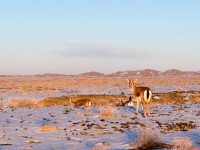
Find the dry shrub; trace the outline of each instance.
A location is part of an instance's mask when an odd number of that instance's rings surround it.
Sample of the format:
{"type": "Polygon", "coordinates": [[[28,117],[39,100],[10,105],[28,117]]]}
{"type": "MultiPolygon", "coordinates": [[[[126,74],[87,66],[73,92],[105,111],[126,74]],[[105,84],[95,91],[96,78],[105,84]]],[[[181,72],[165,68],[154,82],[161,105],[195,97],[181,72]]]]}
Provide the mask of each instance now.
{"type": "Polygon", "coordinates": [[[90,107],[87,107],[86,111],[85,109],[85,115],[87,116],[92,113],[92,109],[91,111],[90,107]]]}
{"type": "MultiPolygon", "coordinates": [[[[57,106],[70,105],[69,100],[70,98],[74,100],[72,101],[76,101],[82,99],[91,99],[92,101],[92,106],[110,106],[112,104],[114,106],[120,105],[119,104],[119,97],[123,96],[121,95],[104,95],[106,94],[98,95],[93,94],[91,95],[78,95],[70,96],[52,97],[47,97],[42,100],[41,100],[37,103],[37,107],[46,107],[57,106]]],[[[129,97],[130,96],[125,96],[122,98],[128,99],[129,97]]]]}
{"type": "Polygon", "coordinates": [[[58,106],[69,105],[69,97],[63,96],[61,97],[47,97],[43,100],[41,100],[37,103],[37,107],[47,107],[58,106]]]}
{"type": "Polygon", "coordinates": [[[41,90],[46,91],[50,89],[47,87],[43,87],[43,89],[41,90]]]}
{"type": "Polygon", "coordinates": [[[113,91],[117,89],[116,87],[112,87],[111,91],[113,91]]]}
{"type": "Polygon", "coordinates": [[[166,102],[169,102],[172,98],[166,91],[164,95],[163,93],[162,100],[163,98],[163,103],[166,104],[168,103],[166,102]]]}
{"type": "Polygon", "coordinates": [[[86,91],[88,89],[79,89],[80,92],[86,91]]]}
{"type": "Polygon", "coordinates": [[[9,100],[13,103],[15,103],[19,101],[19,100],[12,98],[9,100]]]}
{"type": "Polygon", "coordinates": [[[25,98],[23,99],[22,100],[18,102],[17,107],[35,107],[35,102],[31,100],[29,100],[25,98]]]}
{"type": "Polygon", "coordinates": [[[15,89],[11,89],[11,90],[7,92],[11,93],[16,93],[18,91],[15,89]]]}
{"type": "Polygon", "coordinates": [[[42,131],[51,131],[60,130],[60,128],[59,127],[55,127],[55,129],[53,126],[49,125],[43,125],[42,129],[39,130],[42,131]]]}
{"type": "Polygon", "coordinates": [[[94,106],[110,106],[109,100],[101,99],[97,100],[94,100],[93,103],[94,106]]]}
{"type": "Polygon", "coordinates": [[[181,104],[187,102],[185,100],[186,96],[185,95],[181,95],[181,93],[179,92],[173,91],[175,92],[166,92],[162,94],[162,98],[160,99],[160,103],[168,104],[174,102],[177,104],[181,104]]]}
{"type": "Polygon", "coordinates": [[[68,90],[73,90],[71,91],[77,90],[75,88],[71,88],[68,90]]]}
{"type": "Polygon", "coordinates": [[[109,105],[112,106],[119,106],[121,102],[119,98],[113,98],[109,100],[109,105]]]}
{"type": "Polygon", "coordinates": [[[7,95],[3,93],[1,93],[0,96],[2,96],[2,97],[7,95]]]}
{"type": "Polygon", "coordinates": [[[5,107],[1,104],[3,103],[0,103],[0,108],[1,108],[5,107]]]}
{"type": "Polygon", "coordinates": [[[32,100],[26,99],[28,98],[24,98],[21,100],[19,100],[13,103],[17,103],[15,104],[8,104],[7,107],[35,107],[36,105],[34,101],[32,100]]]}
{"type": "Polygon", "coordinates": [[[198,94],[196,93],[198,92],[193,93],[196,95],[191,95],[189,101],[193,102],[194,103],[200,103],[200,95],[198,94]]]}
{"type": "Polygon", "coordinates": [[[116,108],[114,107],[109,106],[111,107],[103,107],[99,108],[99,112],[98,117],[102,118],[103,117],[116,117],[117,116],[116,113],[116,108]]]}
{"type": "Polygon", "coordinates": [[[75,114],[79,115],[82,115],[82,112],[78,112],[75,114]]]}
{"type": "Polygon", "coordinates": [[[103,146],[100,146],[96,144],[95,146],[90,149],[95,150],[105,150],[107,149],[103,146]]]}
{"type": "Polygon", "coordinates": [[[41,96],[45,96],[46,94],[43,92],[39,92],[40,97],[41,96]]]}
{"type": "Polygon", "coordinates": [[[180,84],[177,88],[176,86],[176,90],[179,91],[186,91],[186,87],[185,87],[181,85],[180,84]]]}
{"type": "Polygon", "coordinates": [[[172,148],[172,150],[198,150],[200,149],[194,146],[192,146],[192,141],[187,137],[185,138],[179,138],[175,140],[175,144],[172,148]]]}
{"type": "Polygon", "coordinates": [[[100,90],[99,88],[94,88],[93,91],[96,92],[100,90]]]}
{"type": "Polygon", "coordinates": [[[132,146],[136,149],[157,149],[170,148],[170,145],[166,144],[162,142],[160,136],[159,138],[159,133],[151,133],[153,132],[148,133],[147,129],[142,129],[141,128],[140,133],[137,134],[138,138],[132,143],[131,142],[131,146],[132,146]]]}

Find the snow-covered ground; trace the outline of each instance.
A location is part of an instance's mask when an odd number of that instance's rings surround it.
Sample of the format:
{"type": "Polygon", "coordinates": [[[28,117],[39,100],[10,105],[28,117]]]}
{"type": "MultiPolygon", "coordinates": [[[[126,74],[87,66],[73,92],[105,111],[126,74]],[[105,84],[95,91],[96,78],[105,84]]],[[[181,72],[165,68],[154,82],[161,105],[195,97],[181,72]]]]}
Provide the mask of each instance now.
{"type": "Polygon", "coordinates": [[[90,107],[91,113],[85,116],[87,108],[83,107],[75,108],[71,106],[67,106],[35,108],[1,108],[0,111],[1,116],[0,125],[0,149],[35,149],[39,150],[48,149],[90,149],[96,145],[102,146],[103,143],[107,142],[107,146],[103,146],[107,149],[127,149],[132,148],[129,144],[135,140],[141,128],[146,128],[148,132],[160,132],[160,138],[167,143],[172,144],[177,137],[188,137],[192,140],[194,145],[200,146],[200,104],[187,103],[180,105],[151,105],[151,117],[143,118],[141,110],[137,116],[135,113],[135,107],[110,107],[111,109],[115,109],[115,117],[103,118],[98,118],[100,106],[90,107]],[[180,131],[176,131],[176,127],[169,129],[169,126],[180,122],[190,124],[190,126],[195,127],[192,129],[188,128],[180,129],[180,131]],[[52,131],[41,131],[43,125],[50,125],[56,129],[52,131]]]}
{"type": "MultiPolygon", "coordinates": [[[[115,117],[103,118],[98,118],[100,106],[96,106],[90,107],[91,112],[88,116],[85,111],[89,108],[83,107],[76,108],[71,106],[42,107],[32,108],[5,108],[13,100],[19,100],[26,98],[37,102],[47,97],[53,97],[77,95],[100,94],[132,94],[127,85],[107,85],[97,86],[93,85],[89,86],[76,85],[68,86],[57,86],[55,90],[45,90],[45,87],[41,90],[20,91],[17,87],[12,87],[13,89],[9,87],[0,88],[0,102],[4,107],[0,109],[1,118],[0,123],[0,149],[37,149],[41,150],[46,149],[90,149],[96,145],[103,146],[107,149],[128,149],[132,148],[130,144],[137,138],[137,133],[140,133],[141,128],[145,129],[149,132],[160,133],[160,137],[165,143],[173,144],[175,139],[179,137],[189,137],[193,144],[200,147],[200,104],[187,103],[179,105],[151,105],[151,117],[142,118],[141,107],[139,108],[140,112],[137,116],[135,113],[136,109],[135,107],[110,107],[111,109],[115,109],[115,117]],[[44,125],[50,125],[56,130],[50,131],[41,131],[44,125]],[[182,123],[184,128],[177,128],[182,123]]],[[[141,85],[142,86],[148,86],[152,89],[153,93],[161,93],[173,91],[200,91],[200,86],[197,82],[190,84],[163,84],[141,85]]],[[[47,87],[49,89],[55,87],[47,87]]]]}

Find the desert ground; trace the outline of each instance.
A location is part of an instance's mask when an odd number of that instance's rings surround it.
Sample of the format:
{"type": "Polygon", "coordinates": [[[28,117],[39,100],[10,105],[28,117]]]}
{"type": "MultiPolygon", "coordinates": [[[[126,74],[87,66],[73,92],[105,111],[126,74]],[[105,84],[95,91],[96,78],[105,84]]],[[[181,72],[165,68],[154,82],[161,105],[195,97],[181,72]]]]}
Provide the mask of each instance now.
{"type": "Polygon", "coordinates": [[[136,86],[146,86],[152,89],[153,93],[153,97],[151,105],[151,116],[143,118],[141,107],[139,107],[139,114],[136,115],[136,100],[129,88],[125,78],[116,78],[112,77],[100,78],[83,78],[71,76],[67,77],[59,76],[0,76],[0,111],[1,115],[0,126],[0,149],[81,149],[93,149],[91,150],[115,149],[200,149],[200,79],[187,77],[179,78],[155,78],[151,77],[139,78],[136,86]],[[92,106],[88,107],[84,106],[75,107],[70,105],[69,99],[76,101],[82,99],[92,99],[92,106]],[[121,106],[121,100],[126,101],[131,96],[135,106],[121,106]]]}

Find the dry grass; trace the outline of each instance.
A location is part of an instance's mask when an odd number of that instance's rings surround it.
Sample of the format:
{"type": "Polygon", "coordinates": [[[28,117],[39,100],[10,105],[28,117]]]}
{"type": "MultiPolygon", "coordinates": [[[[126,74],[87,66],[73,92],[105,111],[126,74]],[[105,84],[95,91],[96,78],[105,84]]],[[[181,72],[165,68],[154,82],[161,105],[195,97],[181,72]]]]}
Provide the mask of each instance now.
{"type": "Polygon", "coordinates": [[[99,100],[97,100],[93,101],[93,105],[96,106],[110,106],[109,100],[103,99],[99,100]]]}
{"type": "Polygon", "coordinates": [[[36,105],[34,101],[32,100],[26,99],[28,98],[24,98],[21,100],[15,100],[13,99],[11,104],[8,104],[7,107],[36,107],[36,105]]]}
{"type": "Polygon", "coordinates": [[[102,118],[104,117],[108,118],[106,117],[116,117],[117,115],[116,116],[117,111],[116,113],[116,108],[114,107],[109,106],[111,107],[101,107],[99,108],[99,112],[98,117],[102,118]]]}
{"type": "Polygon", "coordinates": [[[45,96],[47,94],[43,92],[39,92],[38,95],[43,96],[45,96]]]}
{"type": "Polygon", "coordinates": [[[71,88],[68,90],[73,90],[71,91],[77,90],[75,88],[71,88]]]}
{"type": "MultiPolygon", "coordinates": [[[[122,96],[120,95],[97,95],[93,94],[95,95],[79,95],[69,96],[53,97],[46,97],[45,99],[41,100],[37,103],[37,107],[44,107],[57,106],[66,105],[70,105],[69,100],[70,98],[74,100],[72,101],[76,101],[80,99],[91,99],[92,101],[92,105],[95,106],[110,106],[112,104],[114,106],[120,105],[119,104],[119,100],[118,98],[122,96]]],[[[124,97],[127,99],[130,97],[128,96],[124,97]]]]}
{"type": "Polygon", "coordinates": [[[175,144],[172,148],[172,150],[199,150],[200,148],[196,148],[198,147],[192,145],[192,141],[188,138],[187,137],[185,138],[179,138],[175,140],[175,144]]]}
{"type": "MultiPolygon", "coordinates": [[[[11,104],[7,105],[7,107],[44,107],[59,106],[70,105],[69,100],[69,98],[73,99],[75,101],[81,99],[91,99],[92,101],[92,105],[95,106],[117,106],[120,104],[119,99],[123,98],[124,99],[128,99],[129,97],[129,95],[125,95],[125,96],[121,94],[115,95],[107,95],[101,94],[103,95],[97,95],[94,94],[90,95],[81,95],[69,96],[51,97],[47,97],[45,96],[43,100],[38,101],[36,105],[33,100],[29,100],[26,98],[22,98],[24,99],[20,100],[17,98],[11,98],[11,104]]],[[[153,98],[152,103],[161,104],[168,104],[172,103],[181,104],[187,102],[184,98],[188,95],[186,95],[181,94],[184,92],[169,92],[167,93],[154,93],[154,97],[155,96],[161,97],[159,99],[153,98]]],[[[197,94],[195,95],[190,96],[190,97],[189,101],[196,102],[200,102],[200,98],[199,94],[200,92],[194,94],[197,94]]],[[[189,94],[192,92],[185,92],[183,93],[189,94]]],[[[33,97],[36,99],[37,97],[38,96],[33,97]]],[[[50,96],[49,94],[46,95],[50,96]]]]}
{"type": "Polygon", "coordinates": [[[5,93],[1,93],[0,96],[2,96],[2,97],[7,95],[5,93]]]}
{"type": "Polygon", "coordinates": [[[200,92],[194,92],[194,95],[191,95],[189,99],[189,101],[190,101],[194,103],[200,103],[200,92]]]}
{"type": "Polygon", "coordinates": [[[132,142],[131,145],[132,146],[136,149],[157,149],[168,148],[171,146],[169,145],[168,145],[162,142],[160,136],[159,138],[159,133],[151,133],[153,132],[148,133],[147,129],[141,129],[139,134],[137,134],[138,138],[137,137],[136,141],[132,142]]]}
{"type": "MultiPolygon", "coordinates": [[[[18,89],[21,87],[26,87],[25,91],[29,90],[29,87],[32,88],[36,87],[35,90],[43,90],[43,87],[61,86],[72,85],[119,85],[127,85],[126,81],[122,79],[116,79],[104,78],[100,79],[96,78],[86,79],[76,79],[76,77],[67,77],[61,76],[60,78],[56,77],[48,77],[44,76],[42,77],[20,76],[12,76],[8,77],[0,77],[0,87],[9,87],[18,89]]],[[[144,84],[142,83],[149,84],[160,84],[179,83],[200,83],[200,79],[198,78],[142,78],[139,82],[138,80],[138,84],[144,84]]]]}
{"type": "Polygon", "coordinates": [[[41,131],[54,131],[55,130],[53,126],[49,125],[45,125],[42,127],[43,128],[39,130],[41,131]]]}
{"type": "Polygon", "coordinates": [[[187,100],[183,99],[187,97],[184,95],[180,95],[183,93],[181,92],[173,91],[175,92],[168,92],[156,94],[154,95],[157,95],[162,98],[158,99],[154,99],[154,97],[152,102],[159,102],[161,104],[170,104],[175,102],[177,104],[181,104],[187,102],[185,101],[187,100]]]}
{"type": "Polygon", "coordinates": [[[87,91],[87,89],[84,89],[83,88],[79,89],[80,92],[87,91]]]}
{"type": "Polygon", "coordinates": [[[87,116],[92,113],[92,109],[91,111],[90,107],[87,107],[85,111],[85,115],[87,116]]]}
{"type": "Polygon", "coordinates": [[[43,125],[42,129],[39,130],[42,131],[49,131],[62,130],[58,127],[54,127],[50,125],[43,125]]]}
{"type": "Polygon", "coordinates": [[[47,97],[43,100],[41,100],[37,103],[37,107],[47,107],[56,106],[60,106],[69,105],[69,97],[61,96],[63,97],[47,97]]]}
{"type": "Polygon", "coordinates": [[[19,101],[18,99],[12,98],[9,100],[13,103],[15,103],[19,101]]]}
{"type": "Polygon", "coordinates": [[[15,89],[11,89],[11,90],[7,92],[11,93],[14,93],[19,92],[15,89]]]}
{"type": "Polygon", "coordinates": [[[0,103],[0,108],[1,108],[5,107],[1,104],[3,103],[0,103]]]}
{"type": "Polygon", "coordinates": [[[90,149],[93,150],[105,150],[107,149],[103,146],[100,146],[96,144],[95,146],[90,149]]]}

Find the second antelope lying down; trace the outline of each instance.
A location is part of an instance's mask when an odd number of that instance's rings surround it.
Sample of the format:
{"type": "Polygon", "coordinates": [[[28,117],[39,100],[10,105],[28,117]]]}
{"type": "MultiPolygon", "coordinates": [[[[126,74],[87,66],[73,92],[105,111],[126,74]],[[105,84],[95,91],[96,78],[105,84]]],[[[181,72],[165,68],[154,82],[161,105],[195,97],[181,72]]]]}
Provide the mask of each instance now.
{"type": "Polygon", "coordinates": [[[92,101],[89,99],[85,99],[77,100],[76,102],[72,102],[70,98],[70,106],[91,106],[92,105],[92,101]]]}
{"type": "Polygon", "coordinates": [[[123,102],[121,98],[121,102],[122,106],[134,106],[131,96],[128,101],[123,102]]]}
{"type": "Polygon", "coordinates": [[[150,88],[146,87],[136,87],[135,84],[137,80],[137,78],[133,80],[131,79],[132,80],[127,79],[125,80],[129,83],[129,87],[131,91],[132,91],[134,96],[136,97],[137,102],[136,115],[138,112],[139,102],[141,102],[142,110],[145,118],[146,114],[148,108],[148,113],[150,117],[150,105],[152,98],[152,92],[150,88]],[[143,107],[145,104],[145,112],[143,108],[143,107]]]}

